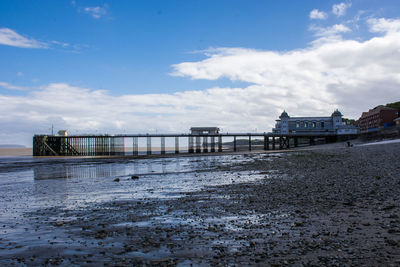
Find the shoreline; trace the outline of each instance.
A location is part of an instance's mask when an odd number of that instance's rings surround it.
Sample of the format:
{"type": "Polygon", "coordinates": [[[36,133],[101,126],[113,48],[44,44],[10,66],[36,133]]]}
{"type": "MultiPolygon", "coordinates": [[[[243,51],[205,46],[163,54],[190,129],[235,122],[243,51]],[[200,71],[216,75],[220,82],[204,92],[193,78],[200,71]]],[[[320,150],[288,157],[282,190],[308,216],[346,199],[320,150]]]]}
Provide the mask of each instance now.
{"type": "Polygon", "coordinates": [[[28,156],[32,156],[32,148],[0,148],[0,157],[11,157],[28,156]]]}
{"type": "MultiPolygon", "coordinates": [[[[289,149],[285,149],[265,150],[256,148],[251,151],[244,149],[235,152],[231,150],[226,150],[222,152],[189,153],[183,149],[187,147],[181,147],[182,153],[176,154],[171,152],[175,151],[173,147],[166,148],[166,154],[162,154],[157,150],[153,150],[153,154],[149,155],[141,155],[135,156],[128,154],[124,156],[32,156],[32,148],[0,148],[0,158],[9,157],[24,157],[31,156],[32,158],[41,159],[51,158],[58,159],[100,159],[104,158],[113,159],[125,159],[123,158],[132,159],[159,158],[164,158],[188,156],[210,156],[221,155],[257,153],[282,153],[305,150],[324,149],[334,147],[345,147],[346,142],[342,141],[329,144],[322,144],[310,146],[305,146],[293,147],[289,149]]],[[[349,141],[357,145],[371,145],[382,142],[388,142],[390,143],[395,142],[400,139],[382,139],[363,141],[357,138],[349,141]]],[[[147,149],[143,147],[138,150],[144,153],[147,149]]],[[[243,148],[248,146],[242,146],[243,148]]]]}
{"type": "Polygon", "coordinates": [[[282,265],[321,265],[328,266],[359,265],[376,266],[400,264],[400,176],[400,142],[380,145],[346,147],[337,145],[311,150],[298,150],[287,153],[246,153],[242,156],[248,160],[221,166],[215,171],[227,172],[232,180],[231,184],[207,187],[199,191],[182,193],[178,198],[151,198],[118,200],[92,204],[82,209],[53,207],[24,215],[38,225],[39,233],[48,232],[60,239],[40,248],[30,247],[19,248],[18,242],[6,249],[15,260],[0,258],[0,263],[23,262],[38,265],[47,262],[71,265],[136,265],[140,266],[211,265],[245,265],[249,266],[282,265]],[[241,171],[250,171],[265,175],[264,179],[245,183],[234,183],[241,171]]]}

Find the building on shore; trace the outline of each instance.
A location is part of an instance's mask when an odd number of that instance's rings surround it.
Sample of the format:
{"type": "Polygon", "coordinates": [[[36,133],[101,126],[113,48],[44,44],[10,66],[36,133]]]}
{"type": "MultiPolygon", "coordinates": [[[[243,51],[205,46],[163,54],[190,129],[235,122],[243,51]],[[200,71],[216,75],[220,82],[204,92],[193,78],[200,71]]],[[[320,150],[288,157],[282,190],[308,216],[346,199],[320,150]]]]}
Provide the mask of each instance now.
{"type": "Polygon", "coordinates": [[[342,120],[342,116],[343,116],[339,110],[335,110],[329,117],[290,117],[286,111],[283,111],[279,118],[276,122],[275,128],[271,129],[273,133],[281,134],[300,133],[333,133],[338,135],[357,134],[357,128],[353,125],[345,125],[342,120]]]}
{"type": "Polygon", "coordinates": [[[399,127],[400,127],[400,117],[396,118],[394,121],[396,126],[399,127]]]}
{"type": "Polygon", "coordinates": [[[382,128],[390,127],[395,125],[394,120],[400,116],[397,109],[392,108],[381,105],[371,109],[367,112],[363,112],[360,118],[358,119],[357,124],[359,126],[360,132],[370,132],[377,131],[382,128]]]}
{"type": "Polygon", "coordinates": [[[66,130],[59,130],[58,133],[58,135],[63,136],[68,136],[68,131],[66,130]]]}
{"type": "Polygon", "coordinates": [[[219,134],[220,129],[217,127],[191,127],[190,130],[192,135],[203,135],[207,134],[212,135],[219,134]]]}

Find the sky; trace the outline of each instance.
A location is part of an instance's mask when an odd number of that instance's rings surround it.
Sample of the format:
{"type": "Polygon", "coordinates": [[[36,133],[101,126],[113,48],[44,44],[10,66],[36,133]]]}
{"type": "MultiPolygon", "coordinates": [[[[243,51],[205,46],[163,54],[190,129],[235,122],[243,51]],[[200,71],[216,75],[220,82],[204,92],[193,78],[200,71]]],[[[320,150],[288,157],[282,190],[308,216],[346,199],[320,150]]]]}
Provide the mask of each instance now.
{"type": "Polygon", "coordinates": [[[226,0],[94,1],[73,0],[57,1],[1,0],[0,5],[0,144],[19,144],[31,146],[33,134],[51,133],[52,124],[55,130],[66,129],[72,134],[184,133],[192,126],[218,126],[225,132],[269,132],[282,111],[286,110],[291,116],[329,116],[337,108],[348,118],[358,119],[362,112],[381,104],[400,101],[400,6],[397,0],[354,0],[350,1],[290,0],[226,0]]]}

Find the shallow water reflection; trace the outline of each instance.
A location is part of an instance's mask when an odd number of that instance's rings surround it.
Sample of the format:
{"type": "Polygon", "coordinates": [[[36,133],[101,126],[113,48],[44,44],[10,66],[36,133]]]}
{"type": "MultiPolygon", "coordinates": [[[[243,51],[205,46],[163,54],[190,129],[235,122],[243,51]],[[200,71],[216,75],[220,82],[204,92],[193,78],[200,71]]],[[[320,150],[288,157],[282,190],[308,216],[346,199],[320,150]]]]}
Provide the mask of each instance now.
{"type": "Polygon", "coordinates": [[[23,223],[24,213],[47,208],[57,207],[63,209],[75,209],[85,207],[93,203],[99,203],[108,201],[150,198],[173,198],[180,197],[187,192],[196,191],[208,186],[245,182],[261,179],[265,176],[250,172],[216,171],[219,167],[224,166],[229,168],[234,164],[255,159],[260,156],[255,155],[251,157],[244,155],[225,155],[216,157],[189,157],[133,160],[129,159],[59,159],[55,160],[47,159],[24,158],[20,160],[16,159],[0,159],[3,169],[0,169],[0,222],[4,225],[13,225],[16,220],[21,222],[19,227],[23,229],[23,223]],[[131,179],[131,175],[138,175],[140,179],[131,179]]]}

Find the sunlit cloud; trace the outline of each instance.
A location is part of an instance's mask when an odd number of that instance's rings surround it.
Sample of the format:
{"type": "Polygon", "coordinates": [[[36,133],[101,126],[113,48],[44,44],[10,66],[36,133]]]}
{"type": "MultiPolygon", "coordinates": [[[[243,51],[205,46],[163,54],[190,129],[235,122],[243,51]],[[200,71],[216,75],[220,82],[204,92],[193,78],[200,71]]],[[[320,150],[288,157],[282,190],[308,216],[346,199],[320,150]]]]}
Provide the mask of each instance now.
{"type": "MultiPolygon", "coordinates": [[[[11,90],[24,91],[28,89],[25,87],[13,85],[6,82],[1,82],[0,80],[0,88],[3,88],[11,90]]],[[[19,72],[18,75],[18,76],[22,76],[23,74],[19,72]]]]}
{"type": "Polygon", "coordinates": [[[351,29],[346,26],[342,24],[335,24],[335,25],[328,27],[324,28],[320,27],[312,27],[309,29],[317,31],[316,32],[316,36],[321,36],[319,37],[335,35],[351,31],[351,29]]]}
{"type": "MultiPolygon", "coordinates": [[[[157,130],[164,132],[188,132],[191,126],[219,126],[226,132],[270,131],[275,121],[284,108],[291,116],[323,116],[330,115],[334,109],[339,108],[345,117],[358,118],[365,111],[377,105],[398,101],[400,97],[400,26],[400,20],[392,19],[371,19],[366,21],[373,36],[369,39],[363,40],[345,39],[340,35],[351,30],[344,25],[339,24],[316,31],[315,40],[304,48],[285,51],[259,50],[238,47],[234,48],[220,47],[203,52],[204,59],[191,62],[182,62],[172,66],[172,75],[194,79],[217,80],[221,78],[237,81],[246,82],[247,86],[237,87],[215,87],[203,90],[190,90],[169,94],[137,94],[115,95],[106,90],[97,90],[93,88],[84,88],[65,83],[49,83],[26,91],[16,95],[0,90],[0,139],[6,143],[22,143],[14,138],[23,138],[25,144],[30,145],[32,134],[48,132],[52,124],[58,129],[67,129],[72,133],[153,133],[157,130]],[[318,42],[332,36],[337,36],[328,42],[318,42]]],[[[18,90],[18,86],[2,82],[1,87],[18,90]]]]}
{"type": "Polygon", "coordinates": [[[332,13],[336,15],[338,17],[344,16],[346,12],[346,11],[350,6],[351,8],[351,3],[339,3],[341,4],[336,4],[332,6],[332,13]]]}
{"type": "Polygon", "coordinates": [[[378,19],[374,18],[372,18],[367,21],[371,32],[388,33],[396,33],[400,32],[400,20],[392,19],[388,19],[382,18],[378,19]]]}
{"type": "Polygon", "coordinates": [[[106,7],[94,6],[96,7],[87,7],[83,8],[83,10],[84,12],[89,14],[94,18],[98,19],[107,14],[107,10],[106,7]]]}
{"type": "Polygon", "coordinates": [[[319,9],[315,9],[310,12],[309,17],[311,19],[318,19],[322,20],[327,18],[328,16],[325,12],[321,11],[317,10],[319,9]]]}
{"type": "Polygon", "coordinates": [[[34,39],[25,37],[19,34],[13,30],[8,28],[0,28],[0,44],[3,45],[18,47],[23,48],[48,48],[48,44],[43,42],[40,42],[34,39]]]}

